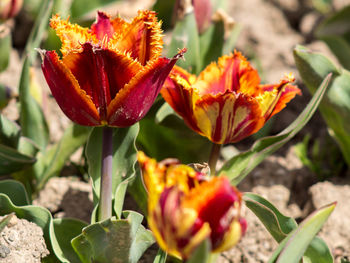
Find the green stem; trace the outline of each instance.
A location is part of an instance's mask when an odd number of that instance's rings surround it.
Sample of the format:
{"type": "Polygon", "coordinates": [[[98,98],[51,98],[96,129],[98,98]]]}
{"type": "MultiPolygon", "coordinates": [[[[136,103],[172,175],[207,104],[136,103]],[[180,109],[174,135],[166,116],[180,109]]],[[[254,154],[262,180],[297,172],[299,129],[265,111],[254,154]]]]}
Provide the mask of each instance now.
{"type": "Polygon", "coordinates": [[[210,170],[211,177],[216,175],[216,165],[220,154],[221,144],[217,144],[213,143],[208,163],[210,170]]]}
{"type": "Polygon", "coordinates": [[[110,218],[112,215],[112,165],[113,143],[113,128],[105,126],[103,129],[102,150],[101,163],[102,161],[101,170],[100,195],[99,206],[99,212],[98,217],[99,221],[101,221],[110,218]]]}

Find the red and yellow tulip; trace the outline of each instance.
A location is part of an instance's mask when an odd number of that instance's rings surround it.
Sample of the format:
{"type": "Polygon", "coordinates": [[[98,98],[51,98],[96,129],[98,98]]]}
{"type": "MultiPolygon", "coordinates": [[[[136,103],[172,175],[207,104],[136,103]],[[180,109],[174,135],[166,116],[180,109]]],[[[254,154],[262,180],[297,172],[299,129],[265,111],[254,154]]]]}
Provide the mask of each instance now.
{"type": "Polygon", "coordinates": [[[98,12],[96,22],[88,29],[61,19],[58,15],[52,17],[50,25],[62,41],[61,51],[63,56],[61,60],[55,51],[41,51],[43,59],[42,68],[47,82],[58,104],[67,117],[80,125],[95,126],[105,125],[123,127],[130,126],[145,116],[158,94],[165,80],[178,58],[182,55],[182,51],[172,59],[160,57],[162,50],[162,36],[161,25],[152,11],[139,11],[138,15],[129,23],[118,17],[112,19],[103,12],[98,12]]]}
{"type": "Polygon", "coordinates": [[[203,70],[198,77],[189,73],[180,67],[175,66],[161,91],[162,96],[170,105],[184,120],[188,126],[201,135],[205,136],[213,142],[219,144],[224,144],[233,142],[237,142],[260,130],[266,122],[269,119],[284,108],[288,102],[294,98],[296,94],[301,94],[300,90],[295,86],[289,84],[294,81],[294,77],[290,75],[286,76],[277,84],[260,84],[260,79],[258,73],[242,55],[238,51],[233,54],[219,58],[218,63],[212,63],[203,70]]]}
{"type": "Polygon", "coordinates": [[[228,249],[235,245],[245,233],[246,227],[246,221],[240,216],[241,202],[241,194],[231,185],[226,177],[214,177],[208,178],[203,174],[196,171],[192,168],[188,166],[179,164],[177,161],[165,161],[158,163],[141,152],[138,155],[138,159],[141,166],[144,181],[148,194],[148,221],[150,228],[153,232],[155,237],[161,248],[174,256],[184,259],[188,258],[196,247],[203,241],[208,238],[210,239],[213,252],[220,252],[228,249]]]}

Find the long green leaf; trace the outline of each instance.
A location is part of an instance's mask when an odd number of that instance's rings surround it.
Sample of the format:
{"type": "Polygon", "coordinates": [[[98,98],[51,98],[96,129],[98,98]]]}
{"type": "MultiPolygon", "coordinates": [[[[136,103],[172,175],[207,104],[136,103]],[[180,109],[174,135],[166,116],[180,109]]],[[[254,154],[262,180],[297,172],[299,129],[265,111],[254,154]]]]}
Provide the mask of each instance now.
{"type": "Polygon", "coordinates": [[[0,114],[0,143],[2,144],[13,148],[17,148],[19,139],[20,137],[20,127],[15,122],[11,121],[4,116],[0,114]]]}
{"type": "Polygon", "coordinates": [[[350,116],[350,72],[346,70],[338,69],[336,67],[329,59],[320,53],[312,52],[301,46],[297,46],[294,50],[294,57],[296,65],[305,84],[312,94],[315,92],[316,88],[321,82],[324,77],[330,73],[333,73],[333,80],[331,83],[326,95],[319,108],[324,119],[330,129],[330,134],[337,142],[348,165],[350,165],[350,124],[348,120],[350,116]]]}
{"type": "Polygon", "coordinates": [[[0,144],[0,175],[7,175],[24,169],[34,164],[35,162],[35,158],[25,155],[12,148],[0,144]]]}
{"type": "Polygon", "coordinates": [[[70,9],[72,18],[75,20],[85,15],[89,12],[97,8],[100,8],[104,6],[113,2],[116,2],[116,0],[88,0],[90,1],[82,0],[73,0],[72,3],[71,7],[70,9]]]}
{"type": "Polygon", "coordinates": [[[11,40],[11,31],[9,27],[5,24],[0,24],[0,51],[1,49],[0,58],[0,72],[5,71],[8,66],[10,57],[11,45],[12,41],[11,40]]]}
{"type": "Polygon", "coordinates": [[[153,262],[154,263],[166,263],[167,255],[168,254],[161,249],[159,249],[157,254],[153,262]]]}
{"type": "Polygon", "coordinates": [[[269,263],[275,262],[282,263],[298,263],[304,254],[304,253],[316,234],[317,234],[334,209],[336,204],[335,202],[316,211],[309,216],[300,224],[298,228],[292,231],[280,244],[270,259],[269,263]]]}
{"type": "Polygon", "coordinates": [[[226,162],[220,170],[218,174],[228,176],[233,184],[237,184],[262,161],[268,156],[277,150],[292,138],[303,128],[313,115],[317,108],[325,92],[330,80],[331,75],[328,75],[320,85],[316,93],[303,111],[294,122],[291,123],[288,127],[278,134],[274,136],[265,137],[256,141],[250,150],[239,154],[226,162]]]}

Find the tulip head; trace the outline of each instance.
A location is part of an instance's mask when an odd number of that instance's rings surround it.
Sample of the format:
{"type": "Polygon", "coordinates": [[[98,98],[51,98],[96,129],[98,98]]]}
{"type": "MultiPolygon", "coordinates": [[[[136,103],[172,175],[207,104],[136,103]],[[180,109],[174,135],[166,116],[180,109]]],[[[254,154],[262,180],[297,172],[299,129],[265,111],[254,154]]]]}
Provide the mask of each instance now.
{"type": "Polygon", "coordinates": [[[235,245],[245,233],[246,229],[246,221],[240,216],[241,204],[241,195],[236,188],[230,185],[229,180],[225,177],[208,178],[203,174],[197,172],[192,168],[174,161],[157,163],[154,159],[150,159],[142,153],[139,153],[138,157],[142,170],[144,182],[149,195],[148,206],[148,223],[155,236],[161,248],[174,256],[184,259],[187,259],[198,245],[206,239],[209,238],[213,252],[220,252],[228,249],[235,245]]]}
{"type": "Polygon", "coordinates": [[[17,15],[19,12],[22,6],[23,2],[23,0],[1,0],[0,3],[0,21],[9,19],[17,15]]]}
{"type": "Polygon", "coordinates": [[[63,56],[60,60],[55,51],[40,51],[43,59],[42,68],[44,75],[53,95],[63,112],[73,121],[81,125],[94,126],[105,125],[123,127],[130,126],[145,116],[158,94],[166,78],[178,58],[182,56],[183,50],[172,59],[160,57],[162,50],[162,32],[154,12],[148,11],[142,11],[129,23],[118,17],[113,19],[103,12],[98,12],[96,22],[88,29],[61,19],[57,14],[51,19],[50,26],[55,30],[62,43],[61,52],[63,56]]]}
{"type": "Polygon", "coordinates": [[[224,56],[219,59],[218,63],[212,63],[203,70],[198,77],[191,74],[179,67],[174,67],[165,84],[161,91],[162,96],[170,105],[184,120],[188,126],[201,135],[205,136],[213,142],[219,144],[223,144],[237,142],[260,130],[268,119],[283,109],[290,100],[294,98],[296,94],[301,94],[300,90],[296,87],[290,84],[295,78],[291,75],[285,76],[278,84],[260,84],[260,79],[257,72],[243,56],[238,52],[235,53],[228,56],[224,56]]]}

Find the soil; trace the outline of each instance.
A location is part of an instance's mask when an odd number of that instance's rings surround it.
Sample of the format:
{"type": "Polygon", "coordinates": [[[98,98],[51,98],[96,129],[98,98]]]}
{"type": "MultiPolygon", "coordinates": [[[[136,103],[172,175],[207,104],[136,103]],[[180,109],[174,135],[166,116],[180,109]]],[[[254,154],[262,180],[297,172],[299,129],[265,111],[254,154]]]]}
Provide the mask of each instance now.
{"type": "MultiPolygon", "coordinates": [[[[20,219],[16,217],[17,216],[13,214],[9,222],[0,233],[0,263],[40,263],[42,258],[43,258],[49,254],[49,252],[46,247],[45,241],[43,237],[43,232],[41,228],[35,224],[24,219],[20,219]]],[[[4,217],[6,216],[0,216],[0,222],[4,217]]]]}
{"type": "MultiPolygon", "coordinates": [[[[296,155],[294,145],[302,140],[306,134],[312,134],[312,138],[318,138],[324,144],[327,137],[327,127],[317,112],[306,127],[290,142],[277,152],[265,160],[246,177],[237,187],[243,192],[250,191],[264,196],[284,214],[295,218],[299,222],[316,209],[326,204],[336,201],[337,207],[319,234],[329,246],[337,263],[343,257],[350,257],[350,173],[344,169],[337,174],[332,174],[323,182],[314,173],[304,166],[296,155]]],[[[291,102],[278,116],[278,120],[271,124],[271,134],[279,132],[298,116],[310,99],[309,93],[302,84],[294,63],[292,52],[295,45],[300,44],[321,52],[337,61],[325,44],[313,38],[313,32],[322,19],[322,15],[313,8],[310,0],[247,0],[243,1],[229,1],[228,14],[243,27],[237,43],[236,48],[252,59],[262,76],[264,82],[275,83],[286,73],[292,72],[297,78],[297,82],[303,93],[291,102]]],[[[74,217],[89,222],[93,204],[90,184],[79,179],[71,174],[67,177],[51,178],[34,203],[48,208],[55,217],[74,217]]],[[[245,214],[248,224],[247,234],[236,247],[220,255],[217,263],[260,262],[267,262],[277,244],[252,212],[245,208],[245,214]]],[[[45,113],[49,121],[52,141],[57,141],[69,123],[52,98],[44,99],[45,113]]],[[[0,82],[6,84],[15,92],[20,72],[18,52],[14,50],[11,54],[11,64],[8,70],[0,75],[0,82]]],[[[138,8],[146,8],[151,5],[151,1],[132,0],[127,6],[121,2],[115,6],[107,8],[107,12],[114,13],[117,9],[122,17],[133,17],[138,8]]],[[[19,119],[15,100],[2,112],[12,120],[19,119]]],[[[154,245],[147,252],[140,262],[147,263],[152,262],[158,246],[154,245]]],[[[350,0],[333,0],[333,6],[336,11],[350,3],[350,0]]],[[[254,139],[249,138],[236,145],[239,150],[248,149],[254,139]]],[[[37,80],[40,85],[45,87],[44,94],[48,94],[48,89],[39,69],[36,69],[37,80]]],[[[36,251],[32,246],[43,248],[42,239],[37,241],[28,242],[27,246],[32,251],[36,251]]],[[[23,262],[21,261],[3,261],[9,259],[10,253],[4,259],[0,258],[0,262],[23,262]]],[[[17,226],[30,223],[18,218],[17,226]]],[[[0,245],[7,244],[3,238],[4,229],[0,238],[0,245]]],[[[132,199],[127,199],[126,207],[132,206],[132,199]]],[[[43,256],[48,252],[42,249],[39,255],[43,256]]],[[[81,152],[72,159],[80,158],[81,152]]],[[[2,252],[8,250],[0,248],[0,257],[2,252]]],[[[223,150],[230,150],[230,145],[223,150]]],[[[28,260],[24,262],[41,262],[28,260]]]]}

